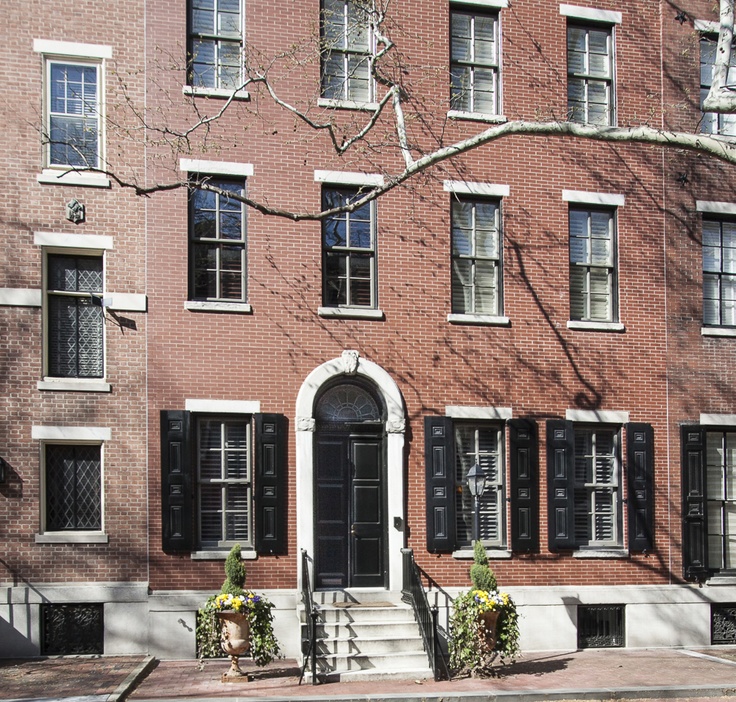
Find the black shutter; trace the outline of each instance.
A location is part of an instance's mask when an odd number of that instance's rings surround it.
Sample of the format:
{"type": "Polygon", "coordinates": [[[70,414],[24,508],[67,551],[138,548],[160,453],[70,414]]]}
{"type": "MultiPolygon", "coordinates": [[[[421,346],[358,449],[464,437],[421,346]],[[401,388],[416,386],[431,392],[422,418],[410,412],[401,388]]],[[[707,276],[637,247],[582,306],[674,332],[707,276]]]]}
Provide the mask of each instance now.
{"type": "Polygon", "coordinates": [[[652,551],[654,543],[654,517],[653,472],[654,468],[653,431],[651,425],[643,423],[630,423],[626,425],[627,447],[627,463],[628,535],[630,551],[652,551]]]}
{"type": "Polygon", "coordinates": [[[510,457],[511,551],[520,552],[539,552],[539,493],[537,428],[534,420],[520,419],[512,419],[508,421],[509,435],[510,457]]]}
{"type": "Polygon", "coordinates": [[[455,483],[454,436],[452,419],[447,417],[425,417],[426,500],[427,536],[427,546],[429,553],[452,552],[456,547],[455,526],[455,483]]]}
{"type": "Polygon", "coordinates": [[[547,420],[546,425],[547,447],[548,509],[548,535],[550,552],[562,549],[571,549],[575,547],[574,524],[574,436],[572,422],[565,420],[547,420]]]}
{"type": "Polygon", "coordinates": [[[181,410],[162,410],[160,414],[161,436],[161,479],[162,501],[162,547],[165,552],[191,551],[193,546],[192,483],[192,470],[190,424],[190,412],[181,410]]]}
{"type": "Polygon", "coordinates": [[[255,469],[254,492],[255,527],[255,549],[260,554],[282,555],[287,553],[287,435],[287,423],[284,415],[274,414],[255,414],[255,469]]]}
{"type": "Polygon", "coordinates": [[[689,580],[701,580],[708,576],[707,559],[707,535],[706,490],[706,463],[705,430],[699,425],[686,425],[681,427],[681,448],[683,507],[683,563],[684,577],[689,580]]]}

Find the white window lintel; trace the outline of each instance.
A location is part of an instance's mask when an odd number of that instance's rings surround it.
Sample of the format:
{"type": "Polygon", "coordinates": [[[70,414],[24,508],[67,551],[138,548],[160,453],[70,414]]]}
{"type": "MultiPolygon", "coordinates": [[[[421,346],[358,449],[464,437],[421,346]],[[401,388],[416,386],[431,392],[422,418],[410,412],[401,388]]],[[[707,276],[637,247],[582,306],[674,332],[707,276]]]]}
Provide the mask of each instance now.
{"type": "Polygon", "coordinates": [[[51,441],[83,441],[98,442],[109,441],[111,438],[111,429],[107,427],[83,427],[61,426],[41,426],[37,425],[31,427],[32,439],[36,440],[51,441]]]}
{"type": "Polygon", "coordinates": [[[382,175],[353,172],[329,171],[325,170],[315,170],[314,175],[315,182],[347,185],[362,186],[379,187],[384,185],[384,179],[382,175]]]}
{"type": "Polygon", "coordinates": [[[562,192],[562,197],[563,201],[591,205],[616,206],[623,206],[625,203],[625,196],[621,194],[602,193],[582,191],[567,190],[565,188],[562,192]]]}
{"type": "Polygon", "coordinates": [[[629,422],[629,411],[601,410],[584,410],[568,409],[566,412],[566,419],[570,421],[577,422],[603,423],[620,424],[625,424],[629,422]]]}
{"type": "Polygon", "coordinates": [[[513,415],[512,408],[502,407],[465,406],[445,406],[445,416],[456,419],[479,419],[502,420],[511,419],[513,415]]]}
{"type": "Polygon", "coordinates": [[[730,426],[736,426],[736,414],[701,413],[700,418],[700,424],[703,425],[730,426]]]}
{"type": "Polygon", "coordinates": [[[251,414],[260,412],[260,401],[217,400],[197,399],[186,399],[185,404],[185,409],[190,412],[220,414],[251,414]]]}
{"type": "Polygon", "coordinates": [[[711,201],[696,201],[696,211],[708,214],[715,214],[736,215],[736,203],[711,201]]]}
{"type": "Polygon", "coordinates": [[[458,194],[479,195],[484,196],[499,197],[508,197],[510,193],[510,186],[508,185],[445,180],[443,184],[443,191],[458,194]]]}
{"type": "Polygon", "coordinates": [[[480,6],[499,9],[506,8],[508,7],[508,0],[450,0],[451,4],[455,4],[456,3],[465,5],[480,6]]]}
{"type": "Polygon", "coordinates": [[[34,232],[34,245],[48,247],[87,249],[102,250],[113,250],[113,237],[102,235],[73,234],[50,232],[34,232]]]}
{"type": "Polygon", "coordinates": [[[96,59],[110,59],[112,56],[112,47],[108,45],[102,45],[39,39],[34,39],[33,44],[33,48],[34,52],[49,55],[68,57],[96,59]]]}
{"type": "Polygon", "coordinates": [[[42,291],[39,289],[3,288],[0,291],[0,306],[19,306],[38,307],[42,306],[42,291]]]}
{"type": "Polygon", "coordinates": [[[604,10],[568,4],[560,4],[560,14],[567,17],[591,21],[602,22],[613,24],[622,24],[622,12],[604,10]]]}
{"type": "Polygon", "coordinates": [[[179,162],[180,171],[191,173],[200,173],[216,175],[227,175],[248,177],[253,175],[254,171],[253,165],[249,163],[228,162],[183,158],[179,162]]]}

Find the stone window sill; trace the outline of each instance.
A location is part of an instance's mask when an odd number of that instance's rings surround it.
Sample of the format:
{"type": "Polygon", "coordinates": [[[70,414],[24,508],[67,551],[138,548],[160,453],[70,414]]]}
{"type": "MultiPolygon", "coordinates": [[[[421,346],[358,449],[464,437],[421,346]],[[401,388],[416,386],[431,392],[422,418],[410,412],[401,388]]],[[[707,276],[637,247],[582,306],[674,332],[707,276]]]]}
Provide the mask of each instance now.
{"type": "Polygon", "coordinates": [[[250,95],[245,89],[236,90],[221,88],[216,88],[198,87],[187,85],[182,86],[182,94],[195,97],[213,98],[228,99],[232,97],[235,100],[250,100],[250,95]]]}
{"type": "Polygon", "coordinates": [[[366,308],[320,307],[318,313],[320,317],[352,318],[359,319],[369,319],[384,320],[384,313],[379,309],[366,308]]]}
{"type": "Polygon", "coordinates": [[[572,321],[567,321],[567,328],[572,330],[589,331],[615,332],[620,333],[625,331],[625,327],[622,323],[604,322],[572,321]]]}
{"type": "Polygon", "coordinates": [[[37,177],[37,182],[44,184],[69,185],[76,186],[106,188],[110,188],[111,184],[109,178],[99,173],[88,171],[81,172],[61,168],[63,169],[45,169],[37,177]]]}
{"type": "Polygon", "coordinates": [[[78,392],[111,392],[111,384],[101,380],[92,380],[72,378],[66,379],[46,379],[37,382],[37,390],[65,391],[78,392]]]}
{"type": "Polygon", "coordinates": [[[42,544],[105,544],[109,543],[109,537],[106,533],[100,532],[46,532],[44,533],[35,534],[35,543],[42,544]]]}
{"type": "Polygon", "coordinates": [[[448,119],[465,120],[483,122],[494,124],[502,124],[508,121],[504,115],[498,115],[485,113],[473,112],[458,110],[450,110],[447,114],[448,119]]]}
{"type": "Polygon", "coordinates": [[[246,303],[211,301],[187,301],[184,305],[186,310],[198,312],[222,312],[229,313],[252,314],[252,306],[246,303]]]}
{"type": "Polygon", "coordinates": [[[732,338],[736,337],[736,328],[726,327],[701,327],[701,336],[721,337],[732,338]]]}
{"type": "MultiPolygon", "coordinates": [[[[224,550],[203,550],[195,551],[190,554],[192,560],[225,560],[229,553],[229,549],[224,550]]],[[[241,552],[241,560],[255,560],[257,557],[257,553],[252,550],[247,550],[243,549],[241,552]]]]}
{"type": "Polygon", "coordinates": [[[578,550],[573,552],[573,557],[583,559],[622,559],[630,557],[627,549],[609,548],[601,548],[599,549],[586,549],[578,550]]]}
{"type": "Polygon", "coordinates": [[[447,322],[454,324],[486,325],[493,326],[510,326],[511,323],[509,318],[505,316],[472,314],[462,314],[452,313],[447,316],[447,322]]]}
{"type": "MultiPolygon", "coordinates": [[[[486,555],[491,560],[512,559],[512,552],[509,550],[501,548],[486,548],[486,555]]],[[[474,556],[473,549],[468,548],[457,550],[452,553],[452,557],[458,560],[473,560],[474,556]]]]}

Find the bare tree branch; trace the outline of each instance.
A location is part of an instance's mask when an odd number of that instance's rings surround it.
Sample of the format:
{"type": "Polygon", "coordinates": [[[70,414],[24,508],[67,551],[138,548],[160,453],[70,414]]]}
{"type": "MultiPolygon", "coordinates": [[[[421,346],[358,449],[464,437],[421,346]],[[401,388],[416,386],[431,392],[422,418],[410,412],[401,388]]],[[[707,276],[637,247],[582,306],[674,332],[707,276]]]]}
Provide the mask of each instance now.
{"type": "Polygon", "coordinates": [[[720,22],[715,64],[713,72],[712,83],[708,94],[703,103],[703,109],[706,111],[724,113],[736,113],[736,85],[728,85],[728,76],[733,46],[734,22],[734,0],[720,0],[720,22]]]}

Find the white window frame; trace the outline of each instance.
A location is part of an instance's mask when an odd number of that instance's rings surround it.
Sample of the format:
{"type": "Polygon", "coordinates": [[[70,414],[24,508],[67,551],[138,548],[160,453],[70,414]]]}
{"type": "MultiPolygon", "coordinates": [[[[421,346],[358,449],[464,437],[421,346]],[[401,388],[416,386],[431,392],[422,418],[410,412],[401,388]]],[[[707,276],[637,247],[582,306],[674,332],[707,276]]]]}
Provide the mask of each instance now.
{"type": "MultiPolygon", "coordinates": [[[[88,256],[101,257],[103,270],[103,291],[100,302],[104,312],[105,307],[111,306],[111,298],[105,297],[106,283],[106,251],[113,249],[112,237],[97,235],[74,235],[49,232],[35,232],[34,237],[34,244],[42,247],[42,277],[43,281],[42,294],[43,340],[43,379],[37,382],[37,390],[102,392],[111,392],[111,385],[106,380],[107,373],[106,340],[105,326],[103,323],[102,339],[103,377],[94,379],[82,378],[60,378],[49,375],[49,369],[48,298],[48,255],[88,256]]],[[[135,296],[137,302],[139,296],[135,296]]]]}
{"type": "Polygon", "coordinates": [[[41,530],[34,537],[35,543],[44,544],[105,544],[110,541],[105,529],[105,443],[112,439],[112,430],[107,427],[50,426],[43,425],[31,427],[31,439],[39,441],[41,530]],[[100,447],[100,491],[101,529],[92,531],[53,531],[46,529],[46,444],[51,445],[88,445],[100,447]]]}
{"type": "MultiPolygon", "coordinates": [[[[43,130],[48,135],[50,128],[50,67],[52,63],[71,64],[95,67],[97,72],[98,112],[98,162],[95,167],[103,168],[106,161],[105,97],[106,93],[106,61],[112,58],[112,46],[71,42],[35,39],[33,43],[33,51],[42,55],[43,63],[43,130]]],[[[50,147],[48,143],[43,144],[43,168],[36,180],[41,183],[84,186],[93,187],[110,187],[110,180],[106,175],[82,167],[50,163],[50,147]]]]}

